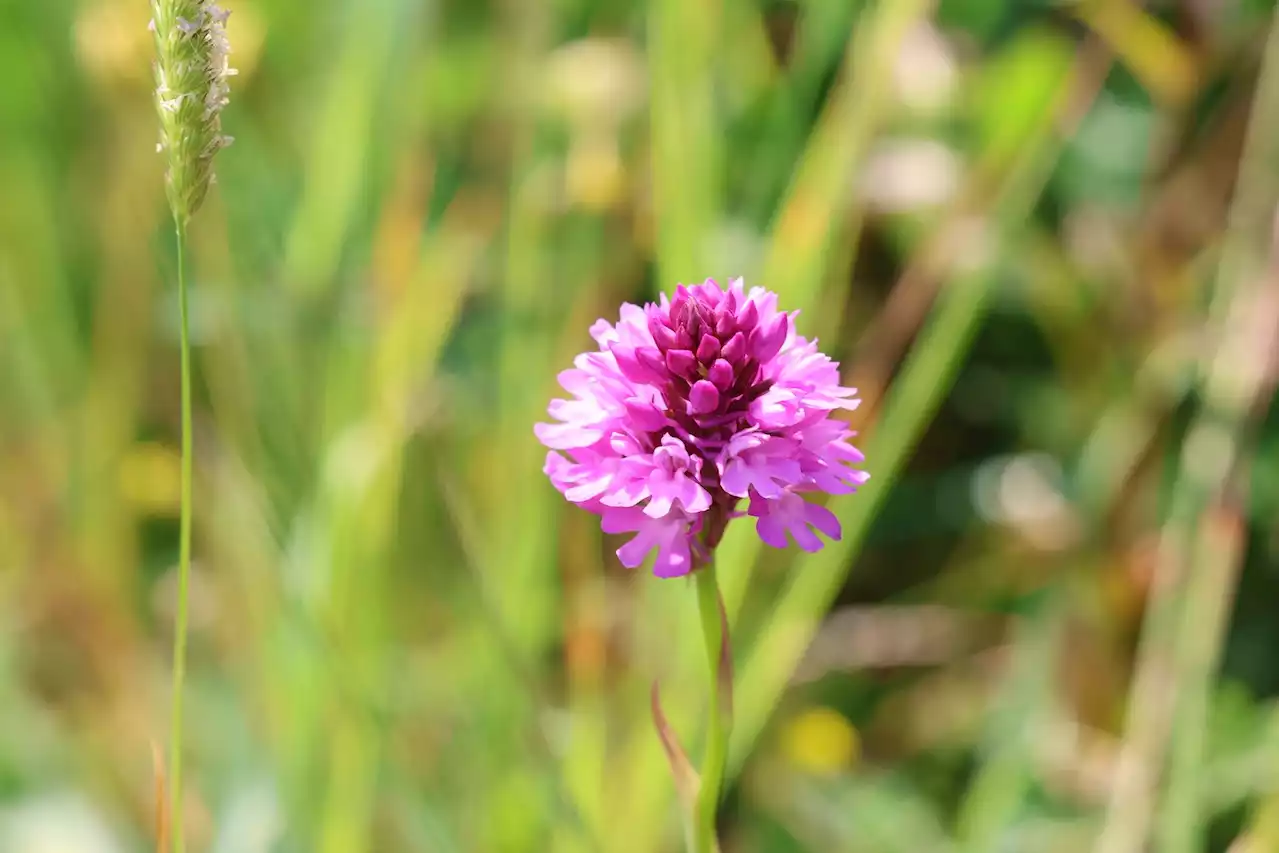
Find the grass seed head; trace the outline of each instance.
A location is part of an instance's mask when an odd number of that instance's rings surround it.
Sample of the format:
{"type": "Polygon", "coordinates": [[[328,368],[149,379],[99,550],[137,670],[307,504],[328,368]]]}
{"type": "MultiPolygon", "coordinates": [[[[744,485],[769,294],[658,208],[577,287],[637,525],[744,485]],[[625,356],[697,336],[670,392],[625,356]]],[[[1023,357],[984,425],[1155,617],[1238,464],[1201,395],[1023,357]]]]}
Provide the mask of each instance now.
{"type": "Polygon", "coordinates": [[[155,65],[156,102],[162,128],[157,150],[167,156],[166,190],[175,217],[184,224],[200,207],[214,178],[212,160],[219,150],[230,144],[231,138],[221,133],[220,112],[228,102],[228,78],[236,73],[228,64],[229,45],[224,26],[229,13],[210,0],[152,0],[153,17],[150,26],[156,42],[157,58],[155,65]]]}

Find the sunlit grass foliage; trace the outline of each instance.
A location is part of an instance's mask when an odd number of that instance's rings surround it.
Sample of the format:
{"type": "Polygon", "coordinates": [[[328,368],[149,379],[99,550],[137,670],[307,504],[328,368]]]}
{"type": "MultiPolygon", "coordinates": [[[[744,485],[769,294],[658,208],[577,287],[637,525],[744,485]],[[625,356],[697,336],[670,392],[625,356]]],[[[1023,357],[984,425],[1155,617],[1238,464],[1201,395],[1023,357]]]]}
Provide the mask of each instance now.
{"type": "MultiPolygon", "coordinates": [[[[593,320],[685,282],[740,276],[775,290],[865,400],[849,417],[872,478],[859,494],[830,500],[845,537],[816,555],[763,548],[745,520],[729,528],[717,565],[735,640],[735,722],[719,836],[731,851],[1228,851],[1277,849],[1276,77],[1272,2],[651,1],[646,3],[238,0],[227,23],[236,68],[216,182],[186,234],[195,376],[195,501],[183,819],[191,852],[382,853],[389,851],[676,851],[681,839],[675,789],[649,716],[649,685],[659,679],[672,728],[699,753],[707,691],[693,586],[620,568],[611,540],[547,484],[533,427],[593,320]]],[[[152,743],[166,743],[178,536],[179,450],[176,262],[157,140],[147,3],[127,0],[0,4],[0,852],[154,850],[152,743]]]]}

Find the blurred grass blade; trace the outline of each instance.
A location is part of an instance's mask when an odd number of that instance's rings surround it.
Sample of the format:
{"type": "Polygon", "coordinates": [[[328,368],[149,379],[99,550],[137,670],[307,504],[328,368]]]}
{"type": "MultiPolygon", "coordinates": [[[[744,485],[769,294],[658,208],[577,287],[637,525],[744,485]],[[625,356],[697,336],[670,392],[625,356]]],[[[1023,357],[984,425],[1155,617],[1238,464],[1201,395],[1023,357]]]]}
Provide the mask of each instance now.
{"type": "MultiPolygon", "coordinates": [[[[1015,843],[1009,831],[1019,823],[1033,785],[1034,738],[1053,708],[1055,664],[1062,647],[1063,617],[1060,604],[1041,604],[1026,613],[1008,648],[1008,669],[986,713],[986,723],[977,753],[982,763],[969,783],[957,817],[957,836],[962,850],[978,853],[1004,849],[1015,843]]],[[[1061,591],[1050,589],[1040,594],[1052,602],[1066,598],[1061,591]]]]}
{"type": "Polygon", "coordinates": [[[1201,406],[1184,439],[1171,510],[1161,537],[1157,584],[1141,640],[1140,668],[1130,705],[1125,746],[1099,849],[1119,853],[1140,848],[1162,761],[1166,731],[1170,732],[1168,779],[1155,830],[1161,851],[1195,853],[1204,847],[1205,820],[1198,794],[1210,693],[1243,550],[1243,523],[1230,490],[1234,470],[1246,451],[1250,418],[1261,394],[1268,393],[1277,332],[1275,298],[1275,197],[1277,144],[1276,31],[1274,20],[1254,96],[1252,112],[1210,305],[1210,325],[1218,344],[1206,352],[1201,372],[1201,406]],[[1165,681],[1159,675],[1172,644],[1172,667],[1165,681]],[[1167,696],[1177,697],[1170,709],[1167,696]]]}
{"type": "MultiPolygon", "coordinates": [[[[858,197],[855,177],[890,104],[892,70],[908,32],[925,18],[932,4],[929,0],[883,0],[859,19],[853,44],[847,45],[839,82],[824,107],[772,227],[761,284],[778,293],[781,307],[805,312],[800,321],[808,338],[836,331],[838,311],[819,312],[823,282],[853,267],[863,218],[863,206],[858,197]],[[851,250],[840,253],[840,270],[829,265],[833,237],[838,231],[851,250]]],[[[762,545],[749,524],[731,524],[718,550],[718,561],[734,569],[724,573],[723,592],[730,620],[736,619],[749,587],[751,574],[762,545]]]]}
{"type": "MultiPolygon", "coordinates": [[[[865,210],[858,197],[856,175],[884,120],[893,95],[892,72],[908,32],[925,18],[933,3],[929,0],[881,0],[863,13],[852,42],[846,49],[841,78],[819,118],[773,226],[760,284],[778,292],[780,305],[812,315],[801,322],[816,326],[805,333],[810,337],[835,331],[836,325],[815,315],[821,301],[821,286],[833,272],[828,263],[834,235],[856,248],[865,210]]],[[[842,259],[847,267],[853,266],[853,253],[842,259]]]]}
{"type": "Polygon", "coordinates": [[[1199,82],[1195,56],[1167,26],[1133,0],[1080,0],[1068,6],[1088,26],[1101,37],[1156,99],[1171,107],[1180,107],[1195,95],[1199,82]]]}
{"type": "Polygon", "coordinates": [[[171,824],[170,801],[165,771],[165,762],[162,748],[157,741],[152,740],[151,749],[153,776],[154,835],[156,853],[167,853],[170,849],[170,828],[171,824]]]}
{"type": "Polygon", "coordinates": [[[708,244],[720,217],[724,146],[719,104],[715,97],[718,64],[722,62],[720,41],[721,13],[719,0],[654,0],[651,4],[648,23],[649,38],[650,108],[654,218],[657,242],[657,279],[659,288],[669,290],[678,282],[695,283],[715,273],[706,268],[708,244]]]}
{"type": "Polygon", "coordinates": [[[776,809],[785,826],[804,844],[804,850],[838,850],[844,853],[954,853],[954,848],[932,802],[925,792],[915,788],[905,774],[863,772],[826,779],[800,778],[769,790],[765,796],[766,803],[776,809]]]}
{"type": "Polygon", "coordinates": [[[730,760],[736,767],[746,756],[836,591],[874,516],[907,459],[910,450],[942,400],[960,366],[963,353],[975,333],[990,291],[989,274],[969,274],[951,282],[892,388],[884,416],[866,447],[867,458],[872,461],[873,476],[852,499],[831,503],[844,528],[842,541],[829,543],[815,555],[797,560],[791,571],[791,579],[766,624],[749,649],[739,682],[740,713],[730,760]]]}
{"type": "Polygon", "coordinates": [[[670,771],[680,802],[686,849],[692,853],[696,848],[696,810],[701,784],[697,773],[680,743],[676,734],[668,722],[662,709],[658,682],[654,680],[651,688],[650,707],[653,724],[668,761],[670,771]]]}
{"type": "Polygon", "coordinates": [[[539,79],[550,34],[551,10],[539,4],[511,4],[505,11],[514,47],[506,58],[508,85],[515,94],[512,161],[508,187],[508,210],[505,252],[501,268],[501,310],[498,349],[498,420],[488,448],[487,484],[483,491],[489,524],[507,531],[495,563],[504,576],[502,583],[494,585],[495,603],[504,626],[536,661],[553,633],[559,605],[555,552],[558,539],[556,526],[547,522],[560,510],[560,496],[546,486],[541,470],[545,450],[533,439],[532,424],[543,417],[557,365],[559,337],[571,312],[565,310],[580,295],[565,276],[554,278],[549,250],[555,220],[549,199],[551,159],[545,145],[532,83],[539,79]]]}
{"type": "Polygon", "coordinates": [[[317,82],[318,108],[314,110],[317,122],[306,138],[310,144],[305,153],[303,191],[284,250],[285,283],[301,296],[314,295],[327,284],[338,268],[345,240],[356,217],[362,190],[370,176],[368,171],[384,116],[374,112],[379,100],[375,93],[385,91],[398,51],[394,50],[397,35],[412,31],[406,27],[415,4],[402,0],[367,0],[345,4],[342,38],[335,46],[328,71],[317,82]]]}
{"type": "Polygon", "coordinates": [[[890,391],[883,413],[865,450],[872,476],[858,494],[838,497],[829,504],[845,528],[842,540],[796,560],[782,595],[748,653],[738,687],[741,708],[730,760],[735,767],[744,759],[809,642],[819,620],[840,587],[878,509],[898,477],[918,439],[950,389],[991,294],[994,267],[1008,238],[1023,222],[1056,158],[1055,130],[1064,113],[1078,109],[1078,94],[1070,83],[1082,80],[1093,85],[1080,68],[1071,68],[1072,53],[1061,41],[1036,33],[1049,50],[1024,54],[1035,62],[1052,64],[1057,73],[1039,75],[1050,86],[1041,100],[1038,121],[1031,123],[1023,154],[1010,177],[1007,191],[979,239],[987,256],[976,259],[946,287],[890,391]]]}
{"type": "Polygon", "coordinates": [[[1233,582],[1239,543],[1204,518],[1214,504],[1223,500],[1254,399],[1268,380],[1265,355],[1275,340],[1275,307],[1265,296],[1274,293],[1274,265],[1268,269],[1267,253],[1274,252],[1276,133],[1276,33],[1274,21],[1255,97],[1253,113],[1211,301],[1211,325],[1219,345],[1206,353],[1201,373],[1202,408],[1187,431],[1168,518],[1163,527],[1151,594],[1143,619],[1136,672],[1129,697],[1125,733],[1104,825],[1095,849],[1100,853],[1135,853],[1146,844],[1167,749],[1174,755],[1158,828],[1161,850],[1190,853],[1200,848],[1203,822],[1196,793],[1201,769],[1202,731],[1209,687],[1221,637],[1221,622],[1233,582]],[[1192,600],[1192,590],[1207,600],[1192,600]],[[1196,619],[1189,631],[1185,619],[1196,619]],[[1218,449],[1204,454],[1206,444],[1218,449]],[[1257,329],[1259,320],[1271,327],[1257,329]],[[1205,545],[1197,540],[1208,532],[1205,545]]]}
{"type": "Polygon", "coordinates": [[[682,803],[687,811],[691,814],[695,803],[699,786],[698,775],[670,725],[662,709],[658,682],[655,680],[651,688],[650,709],[654,727],[667,757],[673,779],[682,803]]]}

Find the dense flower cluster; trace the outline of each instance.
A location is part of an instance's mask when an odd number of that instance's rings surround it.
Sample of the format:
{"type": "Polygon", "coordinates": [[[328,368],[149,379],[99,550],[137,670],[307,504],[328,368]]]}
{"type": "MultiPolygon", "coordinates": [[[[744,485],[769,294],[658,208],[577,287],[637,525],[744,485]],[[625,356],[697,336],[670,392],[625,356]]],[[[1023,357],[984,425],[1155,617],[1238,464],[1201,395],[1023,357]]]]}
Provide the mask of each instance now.
{"type": "Polygon", "coordinates": [[[237,72],[229,66],[230,47],[224,26],[230,13],[211,0],[152,0],[153,17],[149,25],[157,45],[155,97],[162,125],[157,150],[168,155],[167,190],[175,216],[184,221],[198,210],[214,177],[211,163],[217,152],[231,143],[232,138],[221,133],[220,115],[229,98],[228,78],[237,72]]]}
{"type": "Polygon", "coordinates": [[[785,548],[789,535],[805,551],[823,547],[814,529],[838,540],[841,526],[830,510],[802,498],[804,492],[848,493],[866,480],[868,474],[852,467],[864,457],[846,440],[853,434],[831,412],[856,407],[855,391],[839,385],[838,366],[794,330],[794,315],[778,311],[776,295],[758,287],[745,292],[740,278],[723,290],[712,279],[643,307],[624,303],[616,326],[600,319],[590,330],[600,350],[579,355],[558,380],[574,399],[552,401],[548,412],[558,423],[538,424],[534,431],[549,451],[544,471],[567,500],[601,516],[604,532],[635,534],[617,553],[624,566],[637,567],[656,548],[655,574],[663,578],[688,574],[716,546],[742,498],[763,542],[785,548]]]}

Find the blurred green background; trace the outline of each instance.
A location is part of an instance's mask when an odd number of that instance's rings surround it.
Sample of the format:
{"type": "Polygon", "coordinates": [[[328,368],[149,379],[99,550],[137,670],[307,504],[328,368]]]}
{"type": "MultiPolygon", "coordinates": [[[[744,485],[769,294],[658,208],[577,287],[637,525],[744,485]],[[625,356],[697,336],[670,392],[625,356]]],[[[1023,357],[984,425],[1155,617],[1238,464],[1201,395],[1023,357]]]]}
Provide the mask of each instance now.
{"type": "MultiPolygon", "coordinates": [[[[777,291],[865,398],[852,417],[873,480],[861,493],[834,501],[846,538],[815,556],[759,548],[747,521],[734,525],[719,558],[735,638],[737,720],[721,828],[724,851],[1259,853],[1277,850],[1276,78],[1274,4],[1265,0],[897,1],[237,0],[229,25],[237,76],[224,123],[237,142],[217,157],[218,184],[190,230],[196,366],[196,517],[187,731],[187,849],[214,853],[454,851],[678,851],[677,801],[648,715],[648,685],[659,680],[672,724],[696,757],[706,690],[692,587],[620,569],[594,518],[565,504],[539,473],[544,453],[531,431],[592,320],[685,282],[738,275],[777,291]]],[[[166,741],[177,526],[178,377],[175,260],[151,99],[149,9],[143,0],[2,0],[0,33],[0,852],[120,853],[154,848],[152,744],[166,741]]]]}

